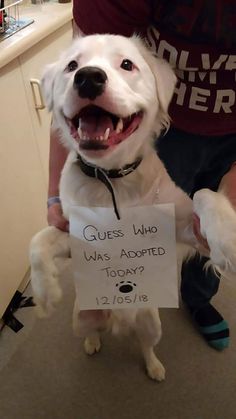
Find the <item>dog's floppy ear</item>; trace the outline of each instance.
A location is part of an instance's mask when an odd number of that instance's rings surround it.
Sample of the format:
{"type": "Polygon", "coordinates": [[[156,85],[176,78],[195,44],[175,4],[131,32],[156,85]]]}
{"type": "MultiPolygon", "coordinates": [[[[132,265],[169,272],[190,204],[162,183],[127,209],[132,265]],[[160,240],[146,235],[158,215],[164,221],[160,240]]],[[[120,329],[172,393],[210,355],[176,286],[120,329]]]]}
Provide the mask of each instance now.
{"type": "Polygon", "coordinates": [[[53,107],[53,92],[54,82],[56,71],[56,63],[51,64],[47,65],[43,73],[40,83],[44,100],[47,107],[49,111],[51,111],[53,107]]]}
{"type": "Polygon", "coordinates": [[[160,109],[162,122],[164,126],[168,127],[169,125],[168,107],[172,98],[177,79],[175,74],[168,62],[163,59],[158,58],[155,54],[152,53],[144,43],[138,36],[134,36],[133,38],[140,52],[145,60],[149,66],[154,76],[156,83],[156,89],[157,95],[160,105],[160,109]]]}
{"type": "Polygon", "coordinates": [[[167,113],[170,102],[173,95],[177,79],[175,74],[173,70],[169,64],[165,60],[161,59],[154,55],[152,57],[152,61],[150,66],[155,78],[156,82],[157,94],[163,111],[167,113]]]}
{"type": "Polygon", "coordinates": [[[159,114],[161,122],[164,128],[168,131],[170,124],[170,118],[168,112],[168,108],[172,98],[177,79],[176,75],[171,67],[168,62],[163,59],[158,58],[157,56],[148,51],[149,55],[147,61],[152,72],[155,78],[156,83],[156,87],[157,97],[159,101],[160,108],[159,109],[159,114]]]}

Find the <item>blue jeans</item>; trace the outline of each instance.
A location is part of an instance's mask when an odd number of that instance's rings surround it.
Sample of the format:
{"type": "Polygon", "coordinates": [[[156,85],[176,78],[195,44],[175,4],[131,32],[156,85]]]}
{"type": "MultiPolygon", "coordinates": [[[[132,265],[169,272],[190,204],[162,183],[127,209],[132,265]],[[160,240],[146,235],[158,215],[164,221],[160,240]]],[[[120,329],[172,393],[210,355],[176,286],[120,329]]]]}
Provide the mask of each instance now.
{"type": "MultiPolygon", "coordinates": [[[[232,134],[225,136],[217,137],[199,136],[183,132],[172,127],[166,134],[156,141],[156,147],[159,156],[164,163],[169,174],[176,184],[182,188],[191,198],[198,189],[207,188],[216,191],[222,178],[236,160],[236,134],[232,134]]],[[[203,267],[208,258],[200,258],[198,255],[183,264],[182,271],[181,293],[183,301],[192,309],[198,309],[206,305],[217,292],[220,280],[214,273],[212,269],[204,272],[203,267]]]]}

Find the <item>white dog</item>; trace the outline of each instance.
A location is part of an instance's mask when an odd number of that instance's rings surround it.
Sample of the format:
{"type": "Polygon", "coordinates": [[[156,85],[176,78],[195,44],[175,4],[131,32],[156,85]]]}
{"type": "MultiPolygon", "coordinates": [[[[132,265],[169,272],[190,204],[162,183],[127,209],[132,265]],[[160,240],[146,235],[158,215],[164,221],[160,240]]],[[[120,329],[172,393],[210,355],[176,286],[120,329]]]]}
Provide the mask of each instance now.
{"type": "MultiPolygon", "coordinates": [[[[169,126],[168,108],[174,89],[176,78],[173,71],[167,63],[154,57],[137,37],[129,38],[111,35],[93,35],[75,40],[71,48],[58,61],[47,68],[42,81],[43,90],[48,109],[53,111],[53,124],[61,131],[61,141],[70,152],[61,176],[60,193],[64,216],[69,218],[70,205],[110,207],[114,205],[117,212],[120,207],[175,202],[176,211],[177,239],[201,250],[192,231],[192,218],[193,208],[200,218],[202,235],[207,239],[210,249],[209,255],[213,264],[224,270],[228,269],[235,270],[236,264],[236,237],[235,226],[236,216],[233,209],[225,196],[205,189],[196,193],[192,202],[186,194],[172,182],[153,148],[153,138],[158,137],[162,129],[169,126]],[[94,174],[100,172],[116,193],[117,201],[112,201],[111,193],[101,180],[94,177],[88,171],[94,174]]],[[[85,338],[85,350],[89,355],[99,351],[101,345],[99,332],[106,329],[134,331],[140,342],[149,376],[157,380],[164,380],[165,369],[154,353],[154,348],[161,336],[161,325],[157,309],[105,310],[80,311],[76,299],[73,317],[74,330],[85,338]]],[[[32,284],[36,302],[44,312],[49,312],[61,298],[61,291],[58,284],[55,257],[61,256],[68,257],[70,252],[68,234],[53,227],[48,227],[36,235],[31,242],[30,254],[32,271],[32,284]]]]}

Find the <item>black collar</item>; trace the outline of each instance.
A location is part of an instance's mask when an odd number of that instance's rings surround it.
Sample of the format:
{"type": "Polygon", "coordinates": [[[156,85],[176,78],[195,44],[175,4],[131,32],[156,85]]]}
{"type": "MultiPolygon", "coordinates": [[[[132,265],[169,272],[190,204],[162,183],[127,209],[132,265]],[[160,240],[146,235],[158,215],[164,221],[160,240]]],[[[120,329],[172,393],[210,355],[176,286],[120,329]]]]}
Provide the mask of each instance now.
{"type": "Polygon", "coordinates": [[[90,177],[94,177],[101,181],[107,188],[111,194],[115,213],[118,219],[120,219],[120,216],[118,210],[114,191],[113,186],[110,180],[112,178],[120,178],[126,176],[134,171],[138,167],[142,160],[142,158],[138,158],[134,163],[128,164],[121,168],[117,169],[107,170],[91,164],[87,162],[78,154],[77,158],[77,162],[79,165],[83,173],[90,177]]]}
{"type": "Polygon", "coordinates": [[[123,177],[131,173],[138,167],[142,160],[142,157],[138,158],[134,163],[128,164],[123,167],[119,169],[115,169],[107,170],[103,168],[97,166],[90,163],[85,160],[78,154],[77,157],[77,161],[80,167],[84,174],[88,175],[89,177],[93,177],[98,178],[97,173],[100,171],[104,174],[109,178],[118,178],[123,177]]]}

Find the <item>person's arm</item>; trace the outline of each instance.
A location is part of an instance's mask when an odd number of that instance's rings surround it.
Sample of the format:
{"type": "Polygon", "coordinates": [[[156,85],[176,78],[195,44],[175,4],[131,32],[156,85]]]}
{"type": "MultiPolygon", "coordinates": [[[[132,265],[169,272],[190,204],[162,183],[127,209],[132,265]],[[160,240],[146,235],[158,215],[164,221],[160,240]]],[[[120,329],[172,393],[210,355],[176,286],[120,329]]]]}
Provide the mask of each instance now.
{"type": "MultiPolygon", "coordinates": [[[[51,126],[50,135],[50,144],[49,167],[49,182],[48,193],[49,203],[51,198],[59,197],[59,185],[61,173],[63,167],[68,154],[68,153],[64,146],[60,143],[58,131],[51,126]]],[[[62,210],[60,202],[56,202],[49,204],[47,217],[49,226],[50,224],[64,231],[68,231],[68,220],[65,219],[62,213],[62,210]]]]}
{"type": "MultiPolygon", "coordinates": [[[[51,123],[50,136],[49,166],[49,174],[48,197],[48,207],[47,220],[49,225],[53,225],[63,231],[69,231],[69,222],[63,215],[61,204],[59,200],[59,186],[61,174],[64,165],[67,157],[68,156],[68,152],[60,142],[58,132],[51,123]],[[50,203],[51,197],[53,201],[57,201],[59,202],[50,203]]],[[[73,20],[73,37],[78,36],[83,36],[82,32],[73,20]]]]}

